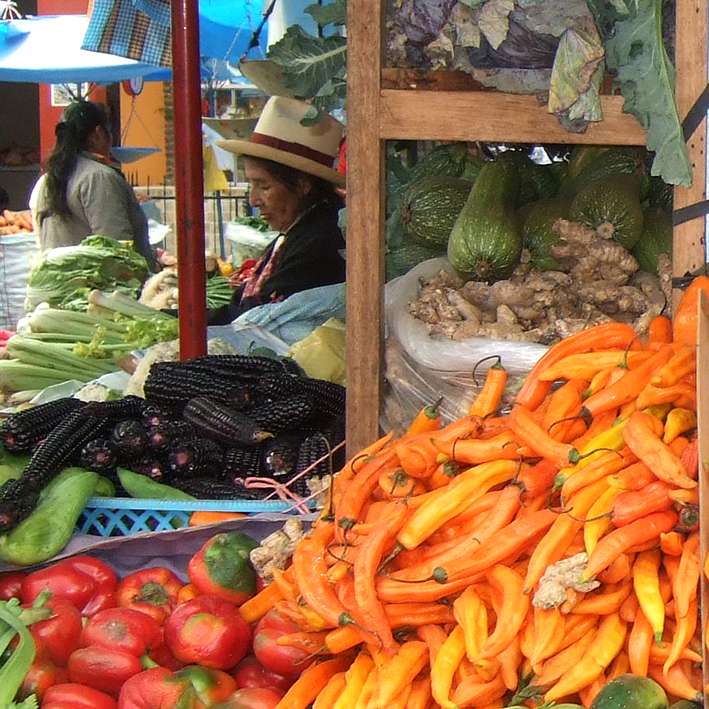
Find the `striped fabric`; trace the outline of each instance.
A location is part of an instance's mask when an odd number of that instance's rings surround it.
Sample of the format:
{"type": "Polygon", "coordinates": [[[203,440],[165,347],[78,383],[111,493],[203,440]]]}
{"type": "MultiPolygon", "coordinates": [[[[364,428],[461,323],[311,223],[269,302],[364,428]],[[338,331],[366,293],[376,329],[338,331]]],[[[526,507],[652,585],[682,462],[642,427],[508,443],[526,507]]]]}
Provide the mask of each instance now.
{"type": "Polygon", "coordinates": [[[84,50],[103,52],[125,57],[156,66],[169,67],[171,63],[170,0],[91,0],[88,10],[89,22],[82,46],[84,50]]]}

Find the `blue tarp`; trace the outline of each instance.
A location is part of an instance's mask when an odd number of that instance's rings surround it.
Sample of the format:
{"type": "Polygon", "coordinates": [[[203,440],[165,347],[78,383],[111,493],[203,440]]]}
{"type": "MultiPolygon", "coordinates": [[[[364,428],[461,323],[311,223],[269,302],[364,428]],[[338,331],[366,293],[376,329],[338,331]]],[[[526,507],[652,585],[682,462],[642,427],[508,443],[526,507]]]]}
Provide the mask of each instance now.
{"type": "Polygon", "coordinates": [[[156,72],[156,67],[114,55],[87,51],[80,48],[87,25],[87,17],[78,15],[50,16],[0,21],[0,81],[42,83],[80,83],[84,82],[111,83],[156,72]]]}

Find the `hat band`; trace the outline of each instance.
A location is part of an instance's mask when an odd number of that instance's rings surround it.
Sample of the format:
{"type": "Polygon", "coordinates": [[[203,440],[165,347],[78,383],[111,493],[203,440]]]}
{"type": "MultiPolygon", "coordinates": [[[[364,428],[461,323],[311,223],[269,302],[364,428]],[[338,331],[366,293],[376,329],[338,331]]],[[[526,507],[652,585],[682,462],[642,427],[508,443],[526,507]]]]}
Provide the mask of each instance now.
{"type": "Polygon", "coordinates": [[[265,134],[254,132],[251,136],[250,142],[260,144],[294,154],[307,159],[311,160],[328,167],[332,167],[334,156],[318,151],[301,144],[283,140],[265,134]]]}

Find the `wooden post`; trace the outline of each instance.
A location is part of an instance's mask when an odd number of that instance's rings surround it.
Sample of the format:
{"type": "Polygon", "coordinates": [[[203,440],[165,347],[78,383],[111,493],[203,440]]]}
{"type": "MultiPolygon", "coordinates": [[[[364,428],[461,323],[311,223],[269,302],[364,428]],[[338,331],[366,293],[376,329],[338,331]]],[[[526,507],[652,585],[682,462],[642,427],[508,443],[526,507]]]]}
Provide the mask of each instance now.
{"type": "Polygon", "coordinates": [[[347,243],[347,449],[352,455],[377,438],[383,376],[382,354],[383,347],[384,219],[385,170],[384,144],[380,137],[380,78],[382,70],[384,5],[380,0],[358,0],[348,5],[348,26],[347,181],[348,206],[346,239],[347,243]]]}
{"type": "MultiPolygon", "coordinates": [[[[683,120],[707,84],[707,40],[709,7],[706,0],[677,0],[676,7],[675,62],[677,71],[676,82],[676,100],[680,118],[683,120]]],[[[705,219],[701,217],[676,226],[674,230],[673,257],[673,276],[680,277],[703,266],[706,262],[705,219]]],[[[693,181],[691,188],[675,187],[674,192],[674,208],[678,209],[704,200],[707,182],[706,161],[707,122],[705,118],[687,142],[687,148],[693,171],[693,181]]],[[[676,289],[672,295],[675,307],[681,296],[681,291],[676,289]]]]}

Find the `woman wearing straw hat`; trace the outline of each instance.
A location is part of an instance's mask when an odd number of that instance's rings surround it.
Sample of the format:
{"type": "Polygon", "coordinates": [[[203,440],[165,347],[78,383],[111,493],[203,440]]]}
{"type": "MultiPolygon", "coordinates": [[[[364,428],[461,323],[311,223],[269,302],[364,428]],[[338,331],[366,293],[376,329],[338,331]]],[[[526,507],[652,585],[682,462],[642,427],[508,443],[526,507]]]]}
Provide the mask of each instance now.
{"type": "Polygon", "coordinates": [[[336,188],[344,186],[345,176],[333,168],[342,138],[342,124],[327,114],[315,125],[304,126],[301,122],[310,108],[308,104],[294,99],[272,96],[265,105],[250,139],[217,141],[218,146],[228,151],[244,156],[244,170],[250,186],[249,197],[250,205],[259,210],[260,215],[279,235],[266,249],[248,280],[236,291],[229,305],[208,311],[209,325],[227,324],[242,313],[257,305],[281,301],[299,291],[345,281],[344,239],[338,224],[338,211],[344,204],[336,188]]]}

